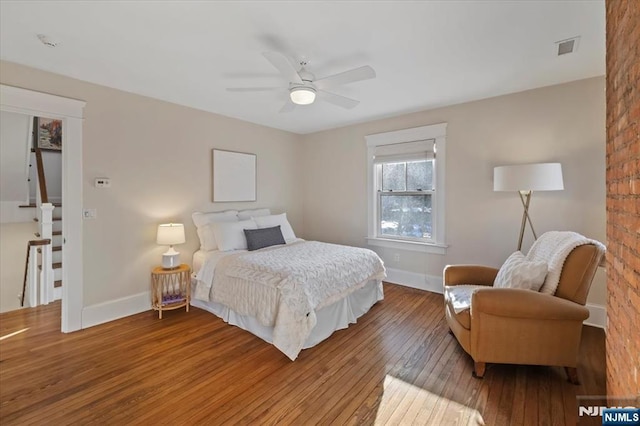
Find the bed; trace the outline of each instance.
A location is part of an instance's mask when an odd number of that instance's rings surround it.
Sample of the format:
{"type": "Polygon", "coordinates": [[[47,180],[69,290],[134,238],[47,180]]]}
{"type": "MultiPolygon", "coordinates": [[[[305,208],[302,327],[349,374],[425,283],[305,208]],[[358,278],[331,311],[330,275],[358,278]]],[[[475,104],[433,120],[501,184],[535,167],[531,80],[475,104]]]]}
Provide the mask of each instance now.
{"type": "MultiPolygon", "coordinates": [[[[239,211],[222,212],[228,216],[216,216],[221,222],[209,221],[207,225],[218,231],[211,235],[216,241],[216,247],[212,249],[212,244],[203,244],[193,257],[192,305],[210,312],[227,322],[250,332],[274,346],[292,360],[296,359],[302,349],[313,347],[330,336],[334,331],[346,328],[367,312],[374,304],[383,299],[382,281],[386,275],[383,263],[375,253],[367,249],[296,239],[285,215],[270,215],[267,209],[262,215],[245,220],[239,211]],[[256,229],[269,229],[269,233],[283,229],[281,243],[250,250],[238,231],[251,228],[255,223],[256,229]]],[[[194,212],[194,220],[203,243],[202,220],[197,220],[194,212]]]]}

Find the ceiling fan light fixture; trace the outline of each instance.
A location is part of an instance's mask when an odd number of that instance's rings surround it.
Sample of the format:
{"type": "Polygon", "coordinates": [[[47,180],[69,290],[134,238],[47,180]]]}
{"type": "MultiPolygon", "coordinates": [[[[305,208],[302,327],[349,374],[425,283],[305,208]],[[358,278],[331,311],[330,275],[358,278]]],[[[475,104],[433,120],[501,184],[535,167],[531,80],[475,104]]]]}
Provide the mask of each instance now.
{"type": "Polygon", "coordinates": [[[295,87],[290,90],[290,98],[293,103],[299,105],[307,105],[311,104],[315,101],[316,95],[316,90],[310,87],[295,87]]]}

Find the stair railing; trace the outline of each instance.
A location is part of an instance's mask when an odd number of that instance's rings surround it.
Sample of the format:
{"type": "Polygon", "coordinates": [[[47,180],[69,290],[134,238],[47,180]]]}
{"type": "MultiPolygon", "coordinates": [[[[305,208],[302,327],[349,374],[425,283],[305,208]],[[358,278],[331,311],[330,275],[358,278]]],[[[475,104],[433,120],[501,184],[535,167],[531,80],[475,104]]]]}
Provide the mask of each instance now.
{"type": "Polygon", "coordinates": [[[36,162],[36,175],[35,173],[36,181],[36,216],[39,221],[43,221],[42,220],[40,209],[41,205],[48,202],[48,196],[46,184],[46,180],[43,160],[42,153],[41,149],[35,147],[34,151],[36,162]]]}
{"type": "Polygon", "coordinates": [[[37,166],[37,172],[38,184],[40,196],[41,203],[49,203],[48,198],[46,182],[42,152],[40,148],[35,148],[35,154],[37,166]]]}
{"type": "Polygon", "coordinates": [[[30,240],[27,244],[27,251],[25,263],[25,270],[21,298],[21,307],[24,307],[24,303],[27,290],[27,285],[28,283],[29,297],[28,299],[30,308],[38,305],[38,288],[37,281],[38,277],[37,270],[38,265],[37,264],[36,255],[37,247],[42,247],[51,246],[51,239],[41,239],[39,240],[30,240]]]}

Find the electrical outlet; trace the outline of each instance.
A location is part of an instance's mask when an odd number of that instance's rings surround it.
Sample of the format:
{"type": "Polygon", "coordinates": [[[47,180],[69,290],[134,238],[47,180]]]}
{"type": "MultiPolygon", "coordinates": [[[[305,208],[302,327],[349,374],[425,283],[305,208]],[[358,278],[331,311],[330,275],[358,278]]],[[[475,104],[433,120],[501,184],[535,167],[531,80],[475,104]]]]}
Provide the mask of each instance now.
{"type": "Polygon", "coordinates": [[[393,256],[393,261],[395,262],[399,262],[400,260],[400,254],[396,253],[393,256]]]}

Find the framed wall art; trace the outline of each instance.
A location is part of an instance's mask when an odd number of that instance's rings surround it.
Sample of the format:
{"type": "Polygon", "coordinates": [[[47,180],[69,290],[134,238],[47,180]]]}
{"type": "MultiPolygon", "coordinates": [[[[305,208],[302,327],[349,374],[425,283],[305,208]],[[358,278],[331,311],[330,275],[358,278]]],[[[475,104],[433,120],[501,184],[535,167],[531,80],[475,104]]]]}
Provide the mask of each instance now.
{"type": "Polygon", "coordinates": [[[36,148],[59,151],[62,151],[62,120],[39,117],[34,117],[36,133],[36,148]]]}
{"type": "Polygon", "coordinates": [[[257,163],[257,156],[253,154],[213,149],[212,153],[213,175],[213,202],[234,202],[257,201],[256,189],[257,177],[256,169],[257,163]]]}

